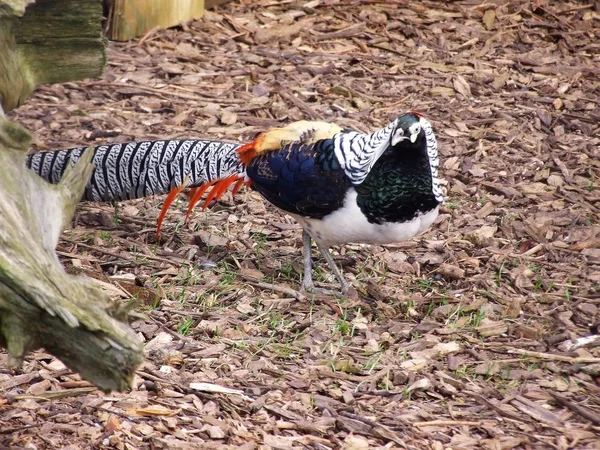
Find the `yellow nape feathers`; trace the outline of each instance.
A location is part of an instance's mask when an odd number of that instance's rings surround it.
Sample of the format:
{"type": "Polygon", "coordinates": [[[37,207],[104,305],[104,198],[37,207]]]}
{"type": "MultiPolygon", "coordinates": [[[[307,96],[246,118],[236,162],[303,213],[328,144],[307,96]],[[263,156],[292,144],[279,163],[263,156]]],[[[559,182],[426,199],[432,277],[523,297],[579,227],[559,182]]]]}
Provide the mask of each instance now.
{"type": "Polygon", "coordinates": [[[275,151],[280,149],[289,144],[295,143],[310,144],[322,139],[330,138],[343,130],[336,124],[318,121],[298,121],[281,128],[273,128],[259,135],[254,141],[239,148],[238,151],[241,160],[244,165],[248,165],[254,157],[269,151],[275,151]]]}
{"type": "Polygon", "coordinates": [[[284,146],[292,143],[299,142],[303,144],[310,144],[322,139],[327,139],[342,131],[338,125],[331,123],[316,121],[298,121],[281,128],[273,128],[264,133],[261,133],[255,141],[255,149],[258,154],[269,151],[281,149],[284,146]]]}

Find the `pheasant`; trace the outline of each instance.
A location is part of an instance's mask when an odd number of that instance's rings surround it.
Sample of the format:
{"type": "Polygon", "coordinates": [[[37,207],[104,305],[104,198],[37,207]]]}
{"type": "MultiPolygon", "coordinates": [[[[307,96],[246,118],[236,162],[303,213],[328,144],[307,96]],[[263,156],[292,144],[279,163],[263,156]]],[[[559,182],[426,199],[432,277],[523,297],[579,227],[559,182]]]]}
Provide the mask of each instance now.
{"type": "Polygon", "coordinates": [[[341,293],[347,293],[349,285],[336,265],[328,247],[332,245],[351,243],[386,244],[407,240],[424,231],[436,220],[443,197],[438,176],[439,163],[436,139],[430,123],[418,113],[406,113],[384,128],[369,134],[341,130],[337,125],[321,122],[298,122],[286,127],[269,130],[236,150],[246,171],[211,181],[200,187],[190,201],[188,214],[208,186],[214,186],[204,205],[222,195],[231,184],[236,183],[235,192],[241,183],[245,181],[271,203],[296,219],[303,229],[304,272],[302,288],[308,291],[315,290],[312,275],[311,241],[314,241],[341,285],[341,293]]]}
{"type": "MultiPolygon", "coordinates": [[[[167,211],[174,198],[186,187],[192,188],[187,218],[204,193],[212,187],[204,203],[205,208],[212,199],[217,199],[234,183],[234,195],[244,182],[255,189],[267,200],[296,219],[303,228],[304,274],[302,285],[304,290],[313,290],[311,244],[313,239],[340,283],[342,292],[347,292],[349,285],[336,265],[328,249],[332,245],[351,243],[384,244],[407,240],[428,228],[436,218],[443,198],[438,177],[439,164],[436,139],[430,123],[418,113],[406,113],[384,128],[369,134],[346,131],[331,123],[302,121],[261,133],[253,142],[240,146],[222,141],[192,140],[149,141],[96,147],[94,159],[95,170],[84,194],[84,200],[105,201],[130,199],[169,192],[158,219],[157,235],[167,211]]],[[[27,166],[54,184],[59,181],[68,162],[75,162],[86,147],[29,155],[27,166]]]]}

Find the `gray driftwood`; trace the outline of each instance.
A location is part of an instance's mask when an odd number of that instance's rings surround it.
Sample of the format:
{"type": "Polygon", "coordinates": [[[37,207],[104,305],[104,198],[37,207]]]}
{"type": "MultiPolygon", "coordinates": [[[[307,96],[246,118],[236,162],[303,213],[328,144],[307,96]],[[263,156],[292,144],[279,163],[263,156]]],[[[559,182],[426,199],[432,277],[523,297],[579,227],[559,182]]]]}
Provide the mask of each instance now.
{"type": "Polygon", "coordinates": [[[103,390],[123,390],[127,388],[142,357],[142,345],[126,322],[126,313],[111,305],[107,295],[88,278],[66,274],[58,259],[55,250],[61,230],[68,225],[93,169],[91,162],[92,150],[86,152],[75,167],[69,168],[59,185],[50,185],[25,167],[24,158],[30,143],[29,134],[20,126],[7,120],[0,115],[0,240],[0,344],[8,349],[10,366],[19,366],[27,352],[40,347],[57,356],[69,367],[103,390]]]}
{"type": "Polygon", "coordinates": [[[102,0],[39,0],[35,2],[31,0],[0,0],[0,102],[6,112],[22,104],[35,87],[41,84],[63,82],[101,76],[106,63],[106,43],[102,33],[102,0]]]}
{"type": "Polygon", "coordinates": [[[142,357],[142,345],[126,321],[126,312],[110,304],[107,295],[89,279],[66,274],[55,252],[61,230],[69,223],[91,173],[91,150],[84,155],[77,164],[66,172],[60,184],[51,186],[25,167],[25,156],[30,144],[30,135],[22,127],[7,120],[2,111],[19,105],[37,84],[78,79],[101,75],[105,61],[105,50],[101,30],[101,0],[40,0],[36,3],[28,0],[0,0],[0,346],[8,349],[10,366],[18,367],[28,352],[41,347],[58,357],[69,367],[103,390],[124,390],[129,386],[142,357]]]}

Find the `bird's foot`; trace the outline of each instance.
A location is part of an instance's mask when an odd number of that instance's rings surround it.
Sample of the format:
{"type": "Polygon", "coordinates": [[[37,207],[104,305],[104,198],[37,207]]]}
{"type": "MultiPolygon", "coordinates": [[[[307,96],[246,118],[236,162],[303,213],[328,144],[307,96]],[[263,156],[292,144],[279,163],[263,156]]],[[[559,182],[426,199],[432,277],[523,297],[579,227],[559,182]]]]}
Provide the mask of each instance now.
{"type": "Polygon", "coordinates": [[[349,290],[349,286],[346,282],[346,286],[342,285],[341,291],[336,290],[332,289],[321,288],[315,287],[312,281],[305,278],[302,283],[301,288],[302,292],[310,293],[319,295],[334,296],[345,296],[349,290]]]}
{"type": "Polygon", "coordinates": [[[308,290],[303,290],[306,292],[310,294],[314,294],[318,295],[334,297],[334,296],[338,296],[342,293],[339,291],[329,289],[313,287],[312,289],[308,290]]]}
{"type": "Polygon", "coordinates": [[[333,271],[341,286],[341,291],[332,290],[315,287],[312,277],[311,236],[306,230],[303,230],[303,237],[304,255],[305,259],[304,264],[304,276],[301,288],[302,292],[308,292],[316,294],[331,296],[344,296],[348,293],[350,286],[336,265],[328,249],[316,243],[318,247],[333,271]]]}

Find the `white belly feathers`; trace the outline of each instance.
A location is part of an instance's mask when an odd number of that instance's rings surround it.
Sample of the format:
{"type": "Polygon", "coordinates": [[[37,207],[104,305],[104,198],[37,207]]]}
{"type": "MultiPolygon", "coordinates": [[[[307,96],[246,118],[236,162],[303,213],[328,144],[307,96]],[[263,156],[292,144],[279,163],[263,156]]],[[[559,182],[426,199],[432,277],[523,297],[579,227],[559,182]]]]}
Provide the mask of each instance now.
{"type": "Polygon", "coordinates": [[[314,240],[325,246],[349,243],[387,244],[405,241],[419,234],[431,226],[439,214],[439,207],[416,217],[410,221],[399,223],[373,224],[369,222],[356,203],[357,194],[354,189],[350,189],[346,196],[343,207],[322,219],[313,219],[292,215],[311,235],[314,240]]]}

